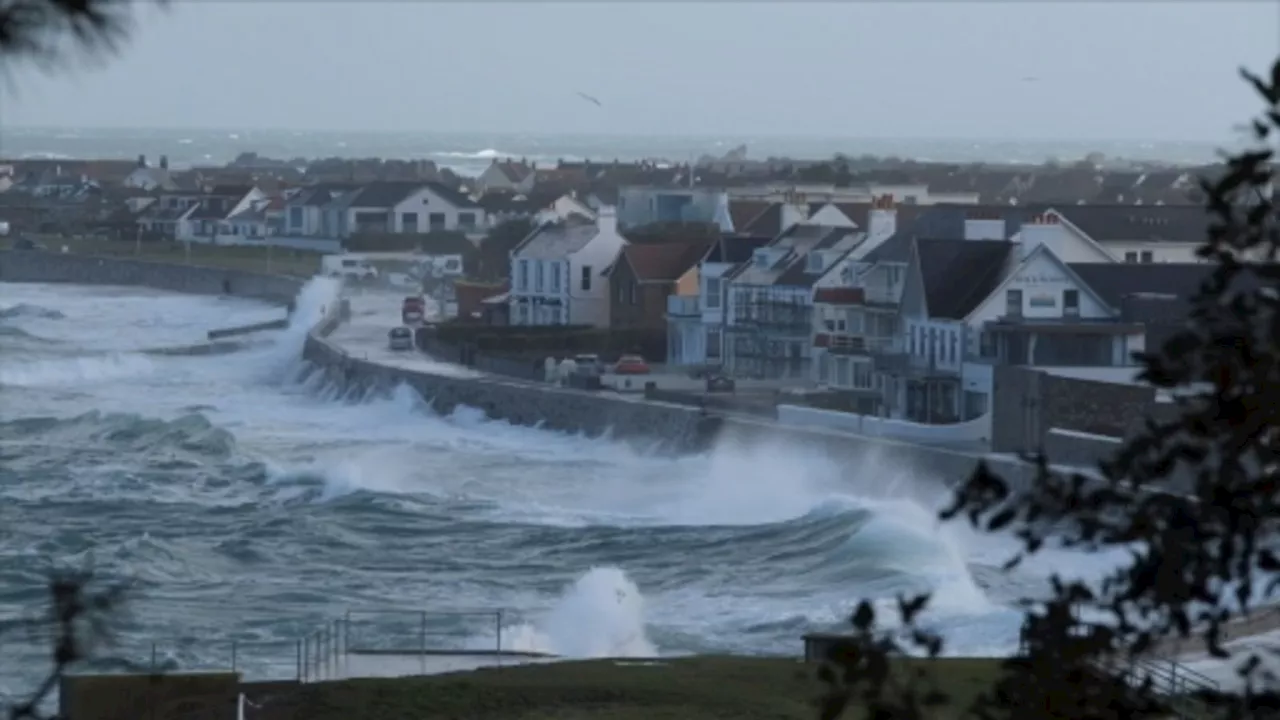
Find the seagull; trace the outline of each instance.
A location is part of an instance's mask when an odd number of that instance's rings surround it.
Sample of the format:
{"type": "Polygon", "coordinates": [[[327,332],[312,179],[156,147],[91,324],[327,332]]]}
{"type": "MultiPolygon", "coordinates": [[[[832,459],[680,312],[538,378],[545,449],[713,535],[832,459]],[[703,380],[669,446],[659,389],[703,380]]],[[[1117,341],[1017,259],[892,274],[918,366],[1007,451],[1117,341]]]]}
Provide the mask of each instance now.
{"type": "Polygon", "coordinates": [[[580,97],[598,106],[602,107],[602,103],[596,98],[580,91],[579,90],[576,94],[580,97]]]}

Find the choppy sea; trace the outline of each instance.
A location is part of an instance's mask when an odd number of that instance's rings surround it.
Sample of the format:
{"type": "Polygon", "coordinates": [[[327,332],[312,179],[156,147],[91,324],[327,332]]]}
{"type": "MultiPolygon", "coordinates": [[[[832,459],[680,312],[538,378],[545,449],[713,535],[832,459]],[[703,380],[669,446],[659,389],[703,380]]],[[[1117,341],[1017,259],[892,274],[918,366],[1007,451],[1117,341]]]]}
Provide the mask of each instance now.
{"type": "MultiPolygon", "coordinates": [[[[372,398],[349,396],[322,384],[299,358],[305,328],[336,292],[330,280],[316,279],[302,293],[292,328],[217,358],[155,355],[146,350],[199,342],[210,328],[276,317],[280,310],[237,299],[173,295],[147,289],[0,284],[0,617],[33,614],[50,568],[88,568],[132,587],[114,653],[144,662],[153,651],[166,667],[225,667],[230,641],[239,643],[239,666],[251,674],[292,673],[295,639],[350,610],[502,611],[503,646],[581,657],[711,652],[798,653],[803,632],[838,627],[859,597],[875,598],[888,609],[899,592],[937,590],[929,622],[946,632],[953,654],[1002,654],[1014,649],[1019,618],[1011,603],[1044,592],[1050,572],[1093,577],[1111,565],[1107,557],[1056,551],[1009,575],[998,570],[1014,546],[1011,540],[938,524],[933,511],[947,499],[935,478],[912,476],[872,455],[850,463],[777,444],[731,447],[674,459],[625,444],[506,425],[464,408],[444,416],[407,388],[372,398]]],[[[431,615],[433,644],[493,647],[494,615],[431,615]]],[[[18,639],[7,641],[0,677],[10,688],[41,668],[44,647],[18,639]]]]}
{"type": "Polygon", "coordinates": [[[1217,161],[1218,144],[1189,142],[1095,141],[1046,140],[1034,141],[771,136],[753,137],[543,135],[522,133],[376,133],[230,129],[214,130],[61,128],[57,129],[7,128],[0,130],[0,158],[103,158],[132,159],[144,154],[154,162],[164,154],[174,167],[226,163],[245,151],[276,159],[342,157],[428,159],[464,175],[477,175],[495,158],[523,158],[547,167],[559,160],[633,161],[643,159],[688,162],[705,155],[720,156],[744,144],[750,158],[786,157],[812,159],[832,157],[836,154],[890,156],[937,162],[1042,163],[1049,159],[1070,162],[1098,151],[1109,158],[1195,164],[1217,161]]]}

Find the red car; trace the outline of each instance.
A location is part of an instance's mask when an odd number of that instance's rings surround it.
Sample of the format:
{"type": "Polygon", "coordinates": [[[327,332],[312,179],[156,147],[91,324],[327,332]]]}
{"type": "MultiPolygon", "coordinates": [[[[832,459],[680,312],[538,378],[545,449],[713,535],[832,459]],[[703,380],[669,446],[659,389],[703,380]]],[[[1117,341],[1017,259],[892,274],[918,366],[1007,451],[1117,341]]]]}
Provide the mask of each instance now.
{"type": "Polygon", "coordinates": [[[425,302],[423,298],[419,296],[409,296],[404,299],[402,306],[402,320],[405,325],[415,325],[424,322],[425,318],[425,302]]]}
{"type": "Polygon", "coordinates": [[[614,373],[620,375],[641,375],[650,373],[650,368],[641,356],[635,355],[625,355],[620,357],[614,368],[614,373]]]}

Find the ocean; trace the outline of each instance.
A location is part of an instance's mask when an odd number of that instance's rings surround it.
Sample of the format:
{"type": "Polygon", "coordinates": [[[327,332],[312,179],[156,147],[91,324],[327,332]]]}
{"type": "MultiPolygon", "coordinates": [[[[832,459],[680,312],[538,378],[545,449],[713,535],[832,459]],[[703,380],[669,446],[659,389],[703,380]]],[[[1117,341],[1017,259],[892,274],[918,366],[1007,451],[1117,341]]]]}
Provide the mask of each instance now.
{"type": "MultiPolygon", "coordinates": [[[[441,416],[411,390],[357,397],[324,385],[299,357],[306,329],[337,293],[332,280],[315,279],[302,291],[292,327],[217,358],[155,355],[146,350],[199,343],[208,329],[278,317],[280,310],[239,299],[175,295],[146,289],[0,283],[0,617],[29,616],[43,599],[43,579],[50,568],[92,568],[104,578],[130,582],[130,602],[113,652],[134,661],[196,669],[227,668],[232,641],[238,644],[238,667],[253,677],[291,677],[297,638],[350,611],[402,612],[369,633],[417,638],[419,611],[431,612],[431,644],[493,648],[497,610],[505,648],[547,651],[571,657],[642,656],[716,652],[798,655],[806,631],[839,629],[858,599],[871,598],[888,611],[899,592],[936,591],[927,624],[946,633],[953,654],[1000,655],[1015,649],[1020,618],[1015,601],[1045,594],[1051,572],[1091,579],[1113,566],[1109,556],[1049,550],[1010,574],[999,569],[1015,547],[1014,540],[938,524],[935,513],[947,494],[935,478],[912,476],[870,455],[852,463],[787,446],[723,447],[676,459],[608,439],[591,439],[490,421],[471,408],[441,416]]],[[[20,687],[43,667],[48,649],[21,638],[7,638],[0,691],[20,687]]]]}
{"type": "Polygon", "coordinates": [[[1070,163],[1096,151],[1110,158],[1192,164],[1215,162],[1220,145],[1205,142],[1080,141],[1033,141],[941,139],[869,139],[826,137],[581,136],[510,133],[375,133],[242,130],[62,129],[0,128],[0,158],[65,158],[132,159],[145,154],[153,163],[164,154],[174,168],[224,164],[245,151],[276,159],[342,157],[428,159],[463,175],[476,176],[495,158],[524,158],[541,166],[553,166],[557,160],[633,161],[643,159],[690,162],[704,155],[720,156],[744,144],[750,159],[785,157],[808,159],[828,158],[840,153],[853,157],[863,155],[894,156],[928,162],[1040,164],[1051,158],[1070,163]]]}

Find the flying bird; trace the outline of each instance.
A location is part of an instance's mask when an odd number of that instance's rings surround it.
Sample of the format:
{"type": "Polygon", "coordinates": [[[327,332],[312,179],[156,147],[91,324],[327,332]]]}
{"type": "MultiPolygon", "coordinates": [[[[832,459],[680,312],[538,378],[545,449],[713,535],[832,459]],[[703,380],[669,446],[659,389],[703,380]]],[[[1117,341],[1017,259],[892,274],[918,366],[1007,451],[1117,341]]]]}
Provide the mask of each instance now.
{"type": "Polygon", "coordinates": [[[602,107],[602,103],[596,98],[580,91],[576,93],[580,97],[598,106],[602,107]]]}

